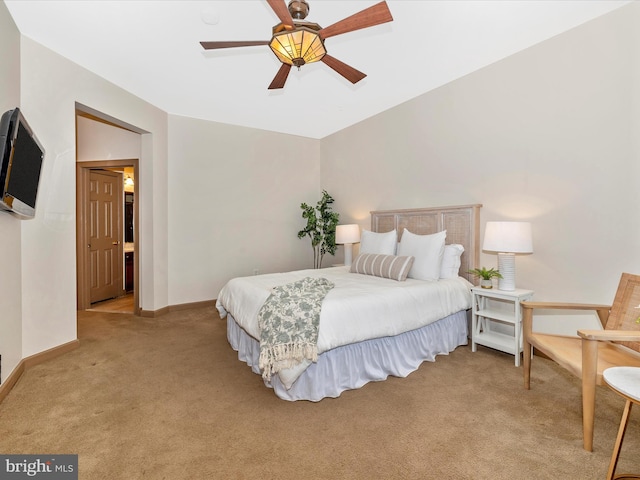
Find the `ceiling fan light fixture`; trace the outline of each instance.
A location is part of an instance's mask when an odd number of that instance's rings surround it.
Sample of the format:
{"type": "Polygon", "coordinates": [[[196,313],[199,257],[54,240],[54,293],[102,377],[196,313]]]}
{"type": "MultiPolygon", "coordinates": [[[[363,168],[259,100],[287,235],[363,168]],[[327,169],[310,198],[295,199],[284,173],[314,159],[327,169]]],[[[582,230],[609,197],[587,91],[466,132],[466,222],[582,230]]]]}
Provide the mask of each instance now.
{"type": "Polygon", "coordinates": [[[271,49],[281,62],[291,65],[299,67],[305,64],[320,61],[324,56],[327,53],[322,40],[316,31],[307,27],[297,26],[294,30],[286,30],[274,33],[269,45],[271,49]]]}
{"type": "Polygon", "coordinates": [[[290,0],[287,6],[284,0],[267,0],[270,7],[281,22],[273,27],[271,40],[249,41],[215,41],[199,42],[205,50],[264,45],[268,45],[281,63],[280,67],[268,88],[270,90],[283,88],[292,66],[300,67],[306,64],[321,61],[340,75],[353,84],[362,80],[366,75],[347,64],[328,54],[323,43],[327,38],[393,21],[391,13],[385,0],[369,7],[324,28],[315,23],[304,20],[309,12],[309,6],[307,0],[290,0]]]}

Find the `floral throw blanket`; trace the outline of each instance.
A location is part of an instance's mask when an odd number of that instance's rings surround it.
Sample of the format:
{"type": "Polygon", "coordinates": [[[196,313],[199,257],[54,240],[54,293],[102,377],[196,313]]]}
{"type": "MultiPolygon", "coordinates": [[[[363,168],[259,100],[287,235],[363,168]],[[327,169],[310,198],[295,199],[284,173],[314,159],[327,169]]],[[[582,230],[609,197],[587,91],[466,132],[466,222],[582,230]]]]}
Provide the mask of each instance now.
{"type": "Polygon", "coordinates": [[[261,308],[258,314],[258,320],[260,331],[260,347],[259,366],[266,381],[270,381],[272,375],[283,369],[290,368],[299,364],[305,359],[313,362],[317,361],[317,347],[318,331],[321,307],[323,300],[329,291],[334,287],[333,283],[324,278],[315,278],[307,277],[298,281],[283,285],[274,287],[271,294],[261,308]]]}

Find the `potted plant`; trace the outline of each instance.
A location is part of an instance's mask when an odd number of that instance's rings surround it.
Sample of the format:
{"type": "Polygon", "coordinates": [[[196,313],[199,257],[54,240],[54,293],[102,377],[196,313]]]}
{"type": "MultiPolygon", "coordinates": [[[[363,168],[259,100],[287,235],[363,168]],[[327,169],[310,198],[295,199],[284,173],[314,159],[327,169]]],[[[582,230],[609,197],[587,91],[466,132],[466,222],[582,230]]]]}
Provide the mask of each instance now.
{"type": "Polygon", "coordinates": [[[503,278],[499,271],[493,268],[489,269],[484,267],[480,268],[475,268],[467,272],[481,278],[480,287],[489,289],[492,288],[492,278],[503,278]]]}
{"type": "Polygon", "coordinates": [[[339,219],[339,214],[332,211],[331,205],[334,203],[334,199],[323,189],[321,200],[317,204],[315,208],[304,203],[301,203],[302,215],[307,221],[306,227],[298,232],[298,238],[302,238],[306,236],[310,237],[314,255],[314,268],[321,268],[322,260],[325,253],[335,254],[337,247],[335,241],[335,234],[339,219]]]}

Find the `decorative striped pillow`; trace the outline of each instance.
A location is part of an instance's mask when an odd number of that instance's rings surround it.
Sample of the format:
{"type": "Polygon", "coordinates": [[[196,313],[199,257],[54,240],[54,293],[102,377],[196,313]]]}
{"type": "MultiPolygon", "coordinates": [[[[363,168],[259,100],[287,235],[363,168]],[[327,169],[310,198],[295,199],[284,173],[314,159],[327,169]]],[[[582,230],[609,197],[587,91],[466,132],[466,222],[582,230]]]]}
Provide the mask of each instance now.
{"type": "Polygon", "coordinates": [[[414,260],[414,256],[401,256],[377,254],[369,254],[365,253],[357,256],[351,266],[350,272],[381,277],[401,281],[406,280],[408,274],[413,264],[414,260]]]}

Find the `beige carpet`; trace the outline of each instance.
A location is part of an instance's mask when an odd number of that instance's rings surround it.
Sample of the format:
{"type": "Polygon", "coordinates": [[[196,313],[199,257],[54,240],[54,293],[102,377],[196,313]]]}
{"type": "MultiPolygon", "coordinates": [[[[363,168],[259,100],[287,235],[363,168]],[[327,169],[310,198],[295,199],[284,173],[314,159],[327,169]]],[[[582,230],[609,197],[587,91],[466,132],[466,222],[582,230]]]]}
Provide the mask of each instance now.
{"type": "MultiPolygon", "coordinates": [[[[513,366],[513,357],[481,347],[473,354],[467,346],[425,365],[406,378],[390,378],[318,403],[281,401],[237,357],[226,341],[225,325],[212,307],[170,313],[158,319],[94,312],[82,312],[79,321],[80,348],[28,371],[0,406],[0,454],[78,453],[80,479],[446,479],[604,479],[624,402],[605,387],[598,390],[594,453],[582,450],[579,382],[546,359],[534,358],[532,391],[522,389],[522,370],[513,366]]],[[[619,469],[640,472],[640,410],[633,411],[619,469]]]]}

